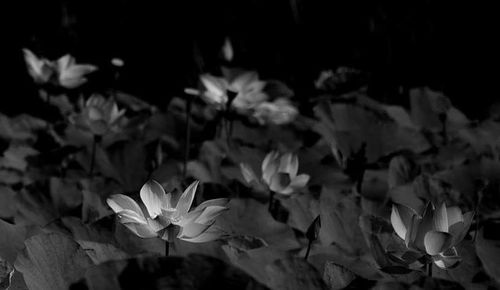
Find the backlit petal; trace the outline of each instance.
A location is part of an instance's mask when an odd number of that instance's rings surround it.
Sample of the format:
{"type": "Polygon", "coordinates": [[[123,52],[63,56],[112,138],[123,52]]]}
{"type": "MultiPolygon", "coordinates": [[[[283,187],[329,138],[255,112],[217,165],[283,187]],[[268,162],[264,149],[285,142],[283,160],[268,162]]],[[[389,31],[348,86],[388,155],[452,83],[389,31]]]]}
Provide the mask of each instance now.
{"type": "Polygon", "coordinates": [[[168,198],[163,188],[159,183],[154,180],[150,180],[145,184],[144,184],[140,191],[140,195],[143,202],[152,220],[162,213],[162,208],[168,208],[168,198]]]}
{"type": "Polygon", "coordinates": [[[180,239],[186,239],[194,238],[198,236],[207,230],[211,225],[212,224],[206,225],[194,223],[190,223],[183,226],[180,231],[178,235],[179,240],[180,239]]]}
{"type": "Polygon", "coordinates": [[[145,218],[142,213],[138,213],[131,210],[123,210],[117,213],[120,223],[132,223],[147,224],[147,222],[145,218]]]}
{"type": "Polygon", "coordinates": [[[287,153],[281,157],[280,161],[280,165],[278,171],[284,173],[288,173],[290,176],[290,178],[294,178],[297,174],[299,165],[299,163],[297,155],[291,153],[287,153]]]}
{"type": "Polygon", "coordinates": [[[211,226],[206,230],[204,232],[197,236],[192,238],[186,237],[182,237],[181,239],[189,242],[196,243],[201,243],[213,241],[219,239],[225,235],[224,231],[219,227],[215,226],[211,226]]]}
{"type": "Polygon", "coordinates": [[[120,212],[124,210],[130,210],[144,217],[141,209],[139,205],[133,199],[128,196],[121,194],[116,194],[109,197],[106,201],[110,208],[116,213],[120,212]]]}
{"type": "Polygon", "coordinates": [[[201,224],[211,224],[215,218],[221,214],[226,210],[228,209],[227,207],[219,206],[207,206],[203,211],[199,217],[193,222],[201,224]]]}
{"type": "Polygon", "coordinates": [[[409,227],[412,220],[412,216],[416,214],[409,208],[403,205],[397,204],[393,204],[392,208],[391,217],[391,222],[394,229],[396,233],[401,239],[405,240],[407,230],[409,227]]]}
{"type": "Polygon", "coordinates": [[[444,232],[448,232],[448,217],[446,205],[447,204],[443,203],[434,211],[433,221],[434,227],[432,228],[436,231],[444,232]]]}
{"type": "Polygon", "coordinates": [[[133,232],[133,233],[142,238],[152,238],[157,237],[157,233],[153,230],[146,224],[126,223],[128,224],[124,224],[127,228],[133,232]]]}
{"type": "Polygon", "coordinates": [[[275,151],[271,151],[273,152],[268,153],[262,163],[262,175],[263,179],[268,185],[271,183],[271,179],[273,175],[275,175],[278,169],[279,163],[278,159],[279,157],[279,153],[275,151]]]}
{"type": "Polygon", "coordinates": [[[200,181],[195,181],[185,190],[179,199],[177,204],[176,207],[176,211],[178,215],[178,216],[182,216],[188,213],[194,198],[199,182],[200,181]]]}

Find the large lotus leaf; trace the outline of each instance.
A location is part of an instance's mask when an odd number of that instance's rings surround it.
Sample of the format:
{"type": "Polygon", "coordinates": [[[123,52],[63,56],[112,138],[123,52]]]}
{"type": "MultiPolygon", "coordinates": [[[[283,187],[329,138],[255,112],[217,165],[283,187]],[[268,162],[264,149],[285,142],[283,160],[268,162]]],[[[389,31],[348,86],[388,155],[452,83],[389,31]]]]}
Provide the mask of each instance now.
{"type": "Polygon", "coordinates": [[[296,258],[287,258],[274,261],[273,263],[266,266],[266,271],[271,280],[269,282],[272,289],[283,290],[300,290],[304,289],[319,290],[324,290],[328,289],[320,274],[313,266],[309,264],[303,259],[295,257],[296,258]]]}
{"type": "Polygon", "coordinates": [[[72,289],[107,290],[148,289],[154,290],[159,289],[246,289],[250,290],[267,289],[243,272],[217,259],[201,255],[191,255],[187,257],[150,257],[138,258],[120,261],[113,261],[89,268],[85,274],[85,278],[77,283],[73,285],[72,289]]]}
{"type": "Polygon", "coordinates": [[[45,226],[56,219],[59,215],[53,204],[49,198],[45,196],[42,192],[31,187],[30,190],[24,189],[17,193],[16,198],[16,206],[18,210],[15,219],[17,224],[45,226]]]}
{"type": "MultiPolygon", "coordinates": [[[[489,239],[484,236],[486,232],[483,228],[478,234],[475,245],[477,254],[480,259],[485,270],[488,275],[498,283],[500,283],[500,240],[489,239]]],[[[495,230],[498,232],[498,229],[495,230]]]]}
{"type": "Polygon", "coordinates": [[[460,138],[472,146],[476,153],[481,154],[486,154],[492,156],[496,160],[500,160],[500,153],[499,149],[500,141],[500,136],[498,133],[500,130],[500,123],[492,120],[486,120],[477,126],[473,127],[465,128],[458,132],[458,137],[460,138]]]}
{"type": "Polygon", "coordinates": [[[116,170],[120,180],[124,188],[129,191],[138,190],[148,178],[146,149],[144,144],[138,141],[133,141],[131,142],[120,142],[115,144],[110,148],[108,149],[110,161],[112,162],[113,166],[116,170]]]}
{"type": "Polygon", "coordinates": [[[75,241],[66,236],[59,234],[52,233],[50,234],[40,234],[30,238],[25,241],[26,248],[19,254],[15,263],[15,268],[23,274],[26,283],[29,289],[52,290],[63,290],[68,289],[71,284],[79,280],[84,275],[85,271],[93,263],[90,259],[75,241]]]}
{"type": "Polygon", "coordinates": [[[441,115],[446,117],[446,126],[448,131],[454,131],[465,127],[469,122],[465,115],[451,105],[450,100],[440,92],[434,91],[426,87],[421,88],[415,88],[410,90],[411,115],[413,123],[417,126],[424,129],[434,131],[440,131],[443,127],[443,123],[439,116],[441,115]]]}
{"type": "Polygon", "coordinates": [[[23,114],[13,118],[10,118],[0,113],[0,137],[10,140],[31,140],[36,139],[36,131],[42,129],[46,127],[46,122],[40,119],[27,115],[23,114]]]}
{"type": "Polygon", "coordinates": [[[354,273],[342,266],[328,261],[325,265],[325,269],[323,274],[323,278],[329,287],[329,289],[336,290],[343,289],[349,285],[356,277],[354,273]]]}
{"type": "Polygon", "coordinates": [[[290,256],[287,252],[264,246],[259,246],[256,248],[242,248],[241,245],[235,245],[231,243],[222,247],[231,263],[237,267],[243,270],[258,281],[268,286],[271,278],[266,270],[265,266],[270,264],[275,261],[290,256]]]}
{"type": "Polygon", "coordinates": [[[170,246],[169,255],[174,256],[181,256],[185,257],[191,254],[201,254],[219,259],[224,260],[226,259],[226,255],[221,247],[221,241],[213,241],[202,243],[192,243],[178,239],[176,239],[172,242],[170,242],[170,246]]]}
{"type": "Polygon", "coordinates": [[[315,199],[309,194],[302,194],[300,195],[294,195],[288,198],[280,198],[280,203],[287,209],[289,213],[287,223],[289,225],[293,228],[297,229],[304,233],[305,233],[311,224],[314,220],[319,214],[319,201],[315,199]]]}
{"type": "Polygon", "coordinates": [[[421,152],[427,149],[429,145],[423,135],[414,129],[401,126],[390,117],[373,110],[358,105],[348,104],[330,104],[324,103],[315,107],[315,111],[320,120],[316,130],[333,146],[341,151],[344,156],[348,156],[366,144],[366,156],[369,162],[373,162],[382,157],[398,151],[409,150],[415,152],[421,152]]]}
{"type": "Polygon", "coordinates": [[[81,191],[78,187],[78,181],[75,179],[66,179],[55,177],[51,177],[49,181],[51,200],[58,212],[63,213],[73,210],[82,204],[82,195],[81,191]]]}
{"type": "MultiPolygon", "coordinates": [[[[376,263],[368,249],[364,252],[360,252],[355,256],[345,251],[345,250],[334,244],[328,245],[313,244],[308,260],[320,273],[324,273],[326,264],[329,262],[333,262],[348,269],[353,272],[353,273],[366,279],[374,280],[383,278],[376,263]]],[[[359,239],[364,243],[362,235],[359,239]]]]}
{"type": "Polygon", "coordinates": [[[116,220],[115,237],[120,248],[125,250],[128,254],[150,254],[154,253],[159,254],[165,254],[165,242],[158,238],[148,238],[146,239],[138,237],[122,224],[117,221],[116,220]]]}
{"type": "Polygon", "coordinates": [[[13,264],[17,256],[18,252],[22,250],[23,246],[23,243],[27,233],[27,229],[23,226],[15,225],[8,223],[0,219],[0,258],[5,260],[10,263],[13,264]]]}
{"type": "Polygon", "coordinates": [[[115,246],[111,244],[105,243],[101,243],[90,241],[81,240],[77,241],[80,246],[91,259],[94,264],[98,264],[106,262],[112,260],[120,260],[125,259],[130,256],[115,246]]]}
{"type": "Polygon", "coordinates": [[[323,141],[321,141],[314,145],[300,152],[299,172],[309,174],[310,178],[308,185],[312,186],[316,185],[325,186],[337,186],[341,184],[346,184],[350,182],[348,176],[343,173],[342,167],[336,159],[332,155],[332,148],[323,141]]]}
{"type": "Polygon", "coordinates": [[[457,251],[461,258],[461,262],[457,265],[459,266],[453,268],[444,270],[439,268],[435,266],[433,268],[433,276],[440,278],[449,280],[457,282],[464,285],[472,282],[475,275],[479,272],[480,268],[480,264],[476,254],[476,250],[472,241],[468,240],[463,240],[457,247],[457,251]]]}
{"type": "Polygon", "coordinates": [[[229,210],[219,217],[216,223],[226,231],[240,235],[245,235],[257,237],[262,239],[271,246],[282,249],[295,249],[299,247],[298,243],[291,228],[288,225],[275,221],[268,211],[268,206],[252,199],[234,198],[228,204],[229,210]]]}
{"type": "Polygon", "coordinates": [[[3,152],[3,156],[0,157],[0,167],[5,168],[21,171],[25,171],[28,165],[27,158],[38,154],[38,151],[29,146],[25,145],[15,145],[11,144],[7,150],[3,152]]]}
{"type": "Polygon", "coordinates": [[[14,216],[17,209],[16,210],[15,196],[16,194],[10,187],[6,186],[0,185],[0,218],[8,219],[13,217],[14,216]]]}
{"type": "Polygon", "coordinates": [[[467,203],[471,207],[477,203],[478,198],[477,194],[480,187],[480,183],[486,184],[487,186],[483,193],[482,201],[480,210],[482,215],[491,216],[498,216],[499,207],[498,190],[500,183],[500,162],[484,158],[479,161],[469,163],[452,169],[439,172],[434,175],[435,178],[444,181],[454,189],[461,193],[461,199],[463,203],[467,203]]]}
{"type": "Polygon", "coordinates": [[[356,197],[349,189],[345,190],[338,188],[328,188],[324,187],[321,193],[320,202],[320,212],[322,225],[320,231],[320,240],[323,245],[329,245],[333,243],[345,250],[346,254],[356,256],[367,251],[366,245],[363,240],[363,236],[361,230],[358,225],[358,220],[362,212],[356,197]]]}
{"type": "Polygon", "coordinates": [[[110,209],[104,202],[104,198],[108,196],[116,190],[115,188],[108,183],[106,183],[101,179],[93,178],[95,179],[85,179],[81,181],[82,188],[81,193],[83,197],[82,208],[82,220],[86,223],[94,222],[100,219],[113,213],[110,209]]]}

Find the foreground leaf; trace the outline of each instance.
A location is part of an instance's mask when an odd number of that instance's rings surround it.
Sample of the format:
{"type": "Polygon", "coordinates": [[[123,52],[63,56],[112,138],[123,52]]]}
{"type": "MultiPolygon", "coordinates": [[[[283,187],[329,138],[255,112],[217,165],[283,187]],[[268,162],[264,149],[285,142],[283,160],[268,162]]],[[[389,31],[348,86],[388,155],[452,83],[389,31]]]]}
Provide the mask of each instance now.
{"type": "Polygon", "coordinates": [[[309,264],[304,259],[298,258],[284,258],[276,261],[265,268],[270,278],[270,284],[272,289],[287,290],[300,290],[304,289],[315,290],[327,289],[326,285],[322,279],[321,275],[316,270],[316,269],[309,264]]]}
{"type": "Polygon", "coordinates": [[[74,285],[71,289],[108,290],[149,289],[153,290],[158,289],[245,289],[254,290],[266,288],[247,275],[243,272],[217,259],[200,255],[191,255],[186,258],[176,257],[155,257],[139,258],[120,261],[113,261],[89,268],[85,275],[85,278],[74,285]]]}
{"type": "Polygon", "coordinates": [[[77,243],[64,235],[51,233],[53,234],[42,234],[34,236],[25,241],[26,247],[18,257],[15,263],[15,268],[23,274],[26,283],[29,289],[52,290],[63,290],[68,289],[71,284],[80,279],[85,272],[85,269],[92,265],[92,261],[90,259],[80,247],[77,243]]]}

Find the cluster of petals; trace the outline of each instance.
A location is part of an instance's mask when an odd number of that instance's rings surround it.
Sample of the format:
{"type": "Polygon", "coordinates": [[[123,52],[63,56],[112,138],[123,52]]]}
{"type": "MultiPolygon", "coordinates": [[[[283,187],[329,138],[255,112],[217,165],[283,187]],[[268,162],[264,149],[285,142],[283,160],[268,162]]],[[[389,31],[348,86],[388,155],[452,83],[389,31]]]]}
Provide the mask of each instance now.
{"type": "Polygon", "coordinates": [[[144,211],[139,204],[131,198],[122,194],[116,194],[107,199],[107,203],[113,211],[117,214],[119,221],[139,237],[146,238],[151,238],[158,237],[167,241],[171,241],[176,238],[190,242],[197,243],[212,241],[220,238],[223,233],[221,229],[214,225],[215,218],[227,209],[228,200],[223,198],[208,200],[202,203],[190,211],[199,182],[195,181],[189,186],[175,202],[171,193],[167,194],[159,183],[153,180],[149,180],[140,190],[140,196],[145,209],[144,211]]]}
{"type": "Polygon", "coordinates": [[[80,99],[80,112],[71,119],[74,124],[87,130],[93,134],[99,136],[111,131],[116,133],[120,128],[120,121],[122,121],[125,113],[125,109],[119,110],[116,102],[111,98],[106,98],[101,95],[95,94],[86,100],[80,99]]]}
{"type": "Polygon", "coordinates": [[[262,177],[260,180],[249,165],[244,163],[240,164],[240,168],[245,181],[249,184],[255,183],[264,184],[272,191],[284,195],[290,195],[293,193],[306,186],[310,177],[306,174],[298,174],[299,163],[297,155],[291,153],[281,154],[277,151],[273,151],[268,153],[262,163],[261,169],[262,171],[262,177]]]}
{"type": "Polygon", "coordinates": [[[218,77],[208,74],[201,75],[200,79],[206,90],[201,95],[204,100],[218,109],[223,110],[227,108],[228,104],[237,111],[255,117],[260,124],[266,124],[271,123],[279,125],[292,122],[298,114],[297,108],[286,98],[278,98],[270,102],[268,95],[264,92],[265,82],[259,80],[257,72],[241,72],[230,80],[223,77],[218,77]],[[230,95],[235,96],[231,101],[230,95]]]}
{"type": "Polygon", "coordinates": [[[45,84],[50,83],[69,89],[73,89],[78,87],[87,82],[86,75],[97,70],[96,66],[88,64],[77,64],[74,57],[68,54],[65,55],[56,60],[52,61],[44,58],[40,58],[28,49],[23,49],[25,61],[27,65],[28,72],[37,84],[45,84]]]}
{"type": "Polygon", "coordinates": [[[429,255],[437,266],[444,269],[456,266],[461,260],[455,247],[460,242],[464,239],[472,223],[474,214],[470,212],[463,214],[460,208],[456,206],[448,207],[443,203],[436,208],[429,202],[421,215],[413,209],[401,204],[394,204],[392,208],[391,217],[391,223],[397,235],[404,240],[407,247],[429,255]]]}

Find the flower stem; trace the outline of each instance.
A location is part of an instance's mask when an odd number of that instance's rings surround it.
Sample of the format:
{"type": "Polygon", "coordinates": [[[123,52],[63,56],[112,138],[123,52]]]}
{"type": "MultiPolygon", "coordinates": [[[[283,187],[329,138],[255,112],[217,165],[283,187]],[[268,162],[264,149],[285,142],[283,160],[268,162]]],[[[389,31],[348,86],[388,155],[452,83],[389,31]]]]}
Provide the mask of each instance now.
{"type": "Polygon", "coordinates": [[[309,256],[311,248],[313,241],[314,240],[310,239],[309,240],[306,252],[304,259],[307,260],[309,256]]]}
{"type": "Polygon", "coordinates": [[[169,255],[169,247],[170,249],[169,245],[169,242],[167,241],[165,241],[165,256],[168,257],[169,255]]]}
{"type": "Polygon", "coordinates": [[[431,262],[427,264],[427,273],[428,277],[432,277],[432,271],[433,263],[431,262]]]}
{"type": "Polygon", "coordinates": [[[186,125],[185,130],[186,128],[185,137],[185,152],[184,150],[185,156],[184,154],[183,179],[187,178],[186,177],[187,171],[187,163],[189,158],[190,144],[191,135],[190,124],[191,113],[192,99],[190,95],[189,94],[187,99],[186,114],[186,125]]]}

